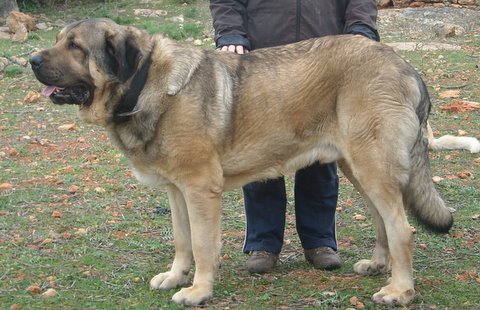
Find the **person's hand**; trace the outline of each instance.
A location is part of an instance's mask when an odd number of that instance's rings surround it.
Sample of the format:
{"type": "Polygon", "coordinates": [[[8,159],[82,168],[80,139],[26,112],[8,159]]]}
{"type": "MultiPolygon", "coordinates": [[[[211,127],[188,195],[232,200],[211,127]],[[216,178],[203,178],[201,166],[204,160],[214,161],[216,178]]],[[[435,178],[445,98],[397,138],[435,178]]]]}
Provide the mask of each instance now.
{"type": "Polygon", "coordinates": [[[224,46],[220,48],[218,48],[222,51],[231,52],[239,54],[245,54],[249,52],[249,50],[243,46],[241,45],[227,45],[229,46],[224,46]]]}

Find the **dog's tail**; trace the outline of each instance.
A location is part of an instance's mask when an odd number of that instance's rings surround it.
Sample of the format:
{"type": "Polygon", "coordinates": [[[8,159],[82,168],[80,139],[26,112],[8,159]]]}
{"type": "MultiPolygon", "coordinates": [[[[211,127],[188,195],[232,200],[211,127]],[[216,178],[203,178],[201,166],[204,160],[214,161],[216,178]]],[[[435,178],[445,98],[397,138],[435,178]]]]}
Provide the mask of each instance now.
{"type": "Polygon", "coordinates": [[[430,126],[428,124],[428,134],[429,148],[433,150],[440,150],[449,149],[453,150],[458,149],[464,149],[469,151],[472,153],[480,153],[480,141],[473,137],[460,137],[448,135],[443,136],[439,138],[434,138],[433,132],[430,126]]]}
{"type": "Polygon", "coordinates": [[[428,143],[427,122],[428,114],[430,110],[430,100],[424,83],[418,78],[421,91],[421,101],[417,109],[417,115],[420,121],[421,127],[421,131],[414,146],[411,151],[411,169],[409,182],[404,190],[404,203],[407,209],[411,212],[428,228],[436,232],[447,233],[453,224],[453,217],[451,213],[435,188],[432,178],[429,161],[428,152],[428,143]]]}

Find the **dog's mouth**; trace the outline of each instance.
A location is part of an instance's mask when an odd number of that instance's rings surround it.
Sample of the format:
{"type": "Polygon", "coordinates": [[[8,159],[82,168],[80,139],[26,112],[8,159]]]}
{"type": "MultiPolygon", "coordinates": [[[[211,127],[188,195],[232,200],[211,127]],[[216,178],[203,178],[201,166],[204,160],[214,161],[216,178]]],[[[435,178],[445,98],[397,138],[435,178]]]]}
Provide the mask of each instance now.
{"type": "Polygon", "coordinates": [[[69,87],[61,87],[52,85],[48,85],[42,92],[43,95],[50,98],[53,103],[61,105],[66,104],[73,104],[77,105],[88,104],[91,92],[88,88],[82,85],[78,85],[69,87]]]}

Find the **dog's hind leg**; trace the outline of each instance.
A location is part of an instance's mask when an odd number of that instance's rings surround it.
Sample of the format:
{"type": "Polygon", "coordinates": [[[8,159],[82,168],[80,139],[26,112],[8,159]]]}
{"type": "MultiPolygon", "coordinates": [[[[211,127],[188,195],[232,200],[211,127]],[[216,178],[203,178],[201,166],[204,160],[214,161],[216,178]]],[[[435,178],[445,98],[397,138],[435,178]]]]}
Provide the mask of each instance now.
{"type": "Polygon", "coordinates": [[[167,186],[167,193],[171,209],[175,250],[175,257],[170,271],[163,273],[157,275],[151,279],[150,283],[151,289],[171,289],[186,284],[188,280],[188,276],[191,266],[193,258],[191,240],[190,226],[186,204],[183,195],[177,187],[173,185],[167,186]]]}
{"type": "Polygon", "coordinates": [[[370,155],[365,158],[356,160],[365,164],[354,166],[350,164],[352,179],[358,190],[362,193],[372,209],[378,239],[373,259],[369,261],[361,261],[354,266],[357,272],[370,269],[379,270],[381,265],[385,266],[389,256],[392,267],[392,274],[391,281],[372,297],[375,302],[394,305],[405,304],[411,301],[414,297],[413,274],[413,260],[412,256],[413,244],[413,236],[408,223],[403,204],[403,199],[400,180],[392,176],[391,172],[380,166],[382,161],[365,161],[370,155]],[[385,243],[388,244],[388,256],[385,243]]]}

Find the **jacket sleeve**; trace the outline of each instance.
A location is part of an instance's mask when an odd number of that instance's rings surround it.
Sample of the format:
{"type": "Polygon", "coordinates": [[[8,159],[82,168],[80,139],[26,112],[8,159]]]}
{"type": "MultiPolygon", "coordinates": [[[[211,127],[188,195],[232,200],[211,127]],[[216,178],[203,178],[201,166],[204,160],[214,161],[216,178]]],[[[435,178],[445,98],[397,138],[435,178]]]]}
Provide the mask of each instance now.
{"type": "Polygon", "coordinates": [[[349,0],[348,3],[345,14],[345,26],[344,33],[353,34],[358,34],[363,35],[369,38],[377,41],[381,40],[376,27],[377,11],[376,0],[349,0]]]}
{"type": "Polygon", "coordinates": [[[246,23],[246,9],[248,0],[210,0],[210,6],[213,22],[213,26],[215,30],[215,42],[217,47],[221,47],[227,45],[242,45],[249,49],[250,49],[250,43],[247,36],[246,23]]]}

